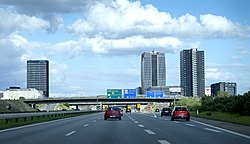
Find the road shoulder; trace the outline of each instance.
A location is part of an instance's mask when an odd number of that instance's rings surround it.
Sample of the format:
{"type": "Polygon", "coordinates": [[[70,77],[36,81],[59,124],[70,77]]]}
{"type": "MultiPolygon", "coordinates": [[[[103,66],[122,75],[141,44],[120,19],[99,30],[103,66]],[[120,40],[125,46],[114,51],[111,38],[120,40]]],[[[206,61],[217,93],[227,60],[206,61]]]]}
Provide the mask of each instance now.
{"type": "Polygon", "coordinates": [[[208,124],[218,127],[226,129],[232,131],[246,135],[250,136],[250,126],[246,126],[238,124],[236,124],[225,122],[214,120],[207,119],[195,117],[192,117],[193,120],[195,120],[208,124]]]}

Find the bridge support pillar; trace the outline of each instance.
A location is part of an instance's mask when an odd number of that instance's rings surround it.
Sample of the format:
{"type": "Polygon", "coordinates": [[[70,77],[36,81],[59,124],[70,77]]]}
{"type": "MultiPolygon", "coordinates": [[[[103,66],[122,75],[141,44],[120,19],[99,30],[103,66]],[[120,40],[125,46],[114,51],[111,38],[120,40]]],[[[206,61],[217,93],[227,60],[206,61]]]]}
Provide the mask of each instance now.
{"type": "Polygon", "coordinates": [[[36,104],[31,104],[30,106],[35,109],[36,109],[36,104]]]}
{"type": "Polygon", "coordinates": [[[102,110],[103,109],[102,102],[100,102],[100,110],[102,110]]]}

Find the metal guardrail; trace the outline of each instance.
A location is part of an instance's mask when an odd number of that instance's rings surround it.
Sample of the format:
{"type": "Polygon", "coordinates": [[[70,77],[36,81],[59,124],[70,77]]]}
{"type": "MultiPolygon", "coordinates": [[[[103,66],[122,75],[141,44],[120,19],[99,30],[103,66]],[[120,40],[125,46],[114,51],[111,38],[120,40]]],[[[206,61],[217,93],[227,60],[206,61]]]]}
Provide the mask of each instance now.
{"type": "Polygon", "coordinates": [[[26,120],[27,122],[27,118],[31,118],[32,121],[36,116],[39,119],[41,117],[49,116],[54,117],[52,116],[56,117],[70,115],[78,113],[85,113],[96,112],[100,112],[98,111],[61,111],[59,112],[43,112],[27,113],[23,113],[7,114],[0,114],[0,119],[5,120],[5,122],[7,125],[10,119],[15,119],[15,120],[17,123],[19,119],[23,118],[25,122],[26,120]]]}

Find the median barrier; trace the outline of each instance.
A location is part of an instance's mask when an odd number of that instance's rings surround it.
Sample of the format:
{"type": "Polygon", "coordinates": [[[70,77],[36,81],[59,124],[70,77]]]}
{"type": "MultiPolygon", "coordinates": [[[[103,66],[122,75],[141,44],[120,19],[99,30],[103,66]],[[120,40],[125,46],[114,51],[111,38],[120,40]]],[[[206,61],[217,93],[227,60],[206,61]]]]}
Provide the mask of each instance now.
{"type": "Polygon", "coordinates": [[[32,122],[36,116],[38,120],[39,119],[42,117],[61,117],[74,114],[81,113],[85,113],[100,112],[98,111],[61,111],[59,112],[43,112],[27,113],[22,113],[6,114],[0,114],[0,119],[5,120],[5,123],[8,124],[11,119],[14,119],[16,123],[17,122],[21,119],[25,120],[26,122],[28,118],[30,118],[32,122]]]}

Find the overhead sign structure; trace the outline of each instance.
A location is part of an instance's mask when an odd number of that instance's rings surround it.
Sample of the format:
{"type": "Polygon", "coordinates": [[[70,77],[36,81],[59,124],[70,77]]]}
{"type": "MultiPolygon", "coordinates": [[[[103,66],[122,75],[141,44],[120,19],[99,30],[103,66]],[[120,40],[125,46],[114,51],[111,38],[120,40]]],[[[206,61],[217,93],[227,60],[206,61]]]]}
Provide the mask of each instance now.
{"type": "Polygon", "coordinates": [[[136,89],[124,89],[124,98],[136,98],[136,89]]]}
{"type": "Polygon", "coordinates": [[[156,91],[154,92],[155,98],[163,98],[163,93],[164,95],[163,91],[156,91]]]}
{"type": "Polygon", "coordinates": [[[146,91],[146,98],[154,98],[154,91],[146,91]]]}
{"type": "Polygon", "coordinates": [[[107,89],[107,98],[112,98],[117,99],[118,98],[122,98],[122,89],[107,89]]]}
{"type": "Polygon", "coordinates": [[[146,94],[146,98],[163,98],[164,94],[163,91],[147,91],[146,94]]]}

